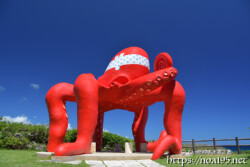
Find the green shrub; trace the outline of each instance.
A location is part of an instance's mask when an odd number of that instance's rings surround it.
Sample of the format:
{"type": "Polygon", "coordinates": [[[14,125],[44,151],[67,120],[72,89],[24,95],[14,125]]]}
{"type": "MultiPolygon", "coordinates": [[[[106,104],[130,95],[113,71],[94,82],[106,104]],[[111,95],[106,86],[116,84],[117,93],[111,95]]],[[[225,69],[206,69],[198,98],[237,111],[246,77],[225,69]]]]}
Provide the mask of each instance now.
{"type": "Polygon", "coordinates": [[[35,141],[36,143],[47,144],[48,140],[48,135],[49,127],[45,125],[28,125],[27,129],[27,133],[26,131],[25,136],[31,141],[35,141]]]}
{"type": "Polygon", "coordinates": [[[13,123],[2,121],[0,121],[0,148],[13,149],[43,149],[45,144],[47,144],[48,136],[48,131],[49,129],[47,125],[34,125],[28,124],[30,125],[19,123],[13,123]]]}
{"type": "MultiPolygon", "coordinates": [[[[0,148],[13,149],[40,149],[42,150],[46,148],[45,146],[47,145],[49,133],[49,129],[48,125],[36,125],[17,123],[13,123],[2,121],[0,121],[0,148]]],[[[116,143],[120,143],[122,146],[123,151],[124,149],[125,142],[133,142],[133,140],[114,134],[107,132],[103,132],[103,138],[102,149],[105,151],[114,151],[115,145],[116,143]]],[[[71,130],[67,130],[66,136],[65,137],[64,142],[75,142],[77,137],[77,132],[76,128],[71,130]]]]}
{"type": "Polygon", "coordinates": [[[103,140],[102,145],[103,151],[114,151],[115,145],[116,143],[120,143],[122,148],[122,150],[126,149],[124,148],[125,146],[125,142],[135,142],[131,139],[130,139],[114,134],[113,134],[109,132],[103,132],[103,140]]]}
{"type": "Polygon", "coordinates": [[[244,150],[239,152],[242,154],[250,154],[250,150],[244,150]]]}
{"type": "Polygon", "coordinates": [[[27,147],[29,143],[29,141],[25,138],[17,138],[13,136],[9,136],[11,137],[7,137],[2,140],[1,141],[1,146],[2,146],[7,149],[23,149],[27,148],[27,147]]]}
{"type": "Polygon", "coordinates": [[[77,137],[77,129],[73,129],[71,130],[67,130],[67,132],[65,136],[64,142],[75,142],[77,137]]]}

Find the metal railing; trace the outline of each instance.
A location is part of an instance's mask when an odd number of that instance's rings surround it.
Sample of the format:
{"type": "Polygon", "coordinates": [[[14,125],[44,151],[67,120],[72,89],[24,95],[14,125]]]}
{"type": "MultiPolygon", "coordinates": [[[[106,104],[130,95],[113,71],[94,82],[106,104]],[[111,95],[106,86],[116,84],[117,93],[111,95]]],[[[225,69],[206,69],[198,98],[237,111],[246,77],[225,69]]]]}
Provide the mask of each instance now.
{"type": "Polygon", "coordinates": [[[216,147],[220,147],[227,146],[234,147],[236,146],[238,154],[240,154],[240,146],[250,146],[250,145],[241,145],[239,144],[239,140],[250,140],[250,138],[241,138],[235,137],[235,139],[217,139],[213,138],[212,140],[193,140],[195,139],[189,140],[185,140],[181,142],[191,142],[192,144],[192,146],[183,146],[183,148],[192,148],[193,150],[194,155],[195,153],[195,148],[198,147],[213,147],[216,152],[216,147]],[[217,146],[216,141],[235,141],[235,145],[218,145],[217,146]],[[213,142],[213,145],[197,145],[196,147],[195,143],[197,142],[213,142]]]}

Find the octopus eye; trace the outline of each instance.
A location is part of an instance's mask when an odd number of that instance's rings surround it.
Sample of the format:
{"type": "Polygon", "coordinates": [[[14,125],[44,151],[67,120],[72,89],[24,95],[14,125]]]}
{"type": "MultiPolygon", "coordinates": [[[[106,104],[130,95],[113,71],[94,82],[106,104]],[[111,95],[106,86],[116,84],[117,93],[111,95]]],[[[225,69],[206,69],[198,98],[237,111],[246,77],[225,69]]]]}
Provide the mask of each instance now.
{"type": "Polygon", "coordinates": [[[129,82],[128,78],[124,76],[120,76],[116,78],[111,82],[116,82],[121,84],[125,84],[129,82]]]}

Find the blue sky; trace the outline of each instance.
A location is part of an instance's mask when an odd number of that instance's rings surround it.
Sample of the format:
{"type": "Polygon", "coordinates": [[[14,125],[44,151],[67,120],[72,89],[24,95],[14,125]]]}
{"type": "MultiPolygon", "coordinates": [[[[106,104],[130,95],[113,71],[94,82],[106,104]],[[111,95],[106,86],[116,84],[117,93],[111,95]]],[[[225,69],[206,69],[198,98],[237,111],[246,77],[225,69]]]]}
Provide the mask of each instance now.
{"type": "MultiPolygon", "coordinates": [[[[249,77],[250,69],[250,2],[246,0],[226,0],[218,1],[214,0],[170,1],[147,1],[143,0],[135,1],[84,1],[80,0],[68,1],[59,0],[51,1],[35,1],[31,0],[21,1],[1,0],[0,5],[0,116],[9,116],[13,118],[20,116],[24,116],[34,124],[40,123],[45,124],[49,122],[48,115],[44,99],[47,91],[56,83],[64,82],[73,83],[78,76],[83,73],[92,73],[97,78],[103,74],[107,66],[116,53],[129,46],[138,46],[146,50],[150,59],[151,72],[153,72],[153,64],[155,56],[161,52],[168,52],[172,57],[175,67],[179,71],[177,79],[183,86],[186,92],[186,103],[183,115],[183,139],[233,138],[237,136],[241,138],[250,136],[249,124],[250,110],[250,81],[249,77]]],[[[106,113],[103,127],[111,132],[132,138],[131,128],[133,120],[133,113],[118,110],[106,113]]],[[[149,117],[146,129],[146,139],[157,139],[163,129],[163,120],[164,108],[163,103],[157,103],[149,108],[149,117]]],[[[73,128],[76,128],[76,104],[70,102],[67,106],[69,122],[73,128]]]]}

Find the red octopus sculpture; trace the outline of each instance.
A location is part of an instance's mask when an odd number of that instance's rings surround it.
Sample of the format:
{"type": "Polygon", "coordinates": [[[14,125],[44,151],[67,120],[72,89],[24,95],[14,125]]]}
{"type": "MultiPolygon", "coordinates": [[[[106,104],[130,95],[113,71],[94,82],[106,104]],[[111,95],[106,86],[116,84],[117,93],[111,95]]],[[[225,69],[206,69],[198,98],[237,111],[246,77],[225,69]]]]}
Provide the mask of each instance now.
{"type": "Polygon", "coordinates": [[[160,53],[156,58],[154,64],[154,72],[149,74],[149,59],[147,54],[143,49],[136,47],[130,47],[121,51],[114,57],[103,75],[97,79],[91,74],[81,74],[76,80],[74,84],[64,83],[57,84],[50,89],[46,96],[46,100],[50,121],[49,138],[47,148],[48,152],[55,152],[56,156],[83,154],[89,153],[92,140],[97,143],[97,150],[101,150],[103,126],[104,113],[114,109],[122,109],[134,112],[135,115],[132,130],[136,145],[136,150],[140,151],[140,143],[146,143],[145,138],[145,127],[148,116],[148,106],[160,101],[165,101],[165,113],[163,121],[165,129],[161,134],[158,140],[154,142],[148,142],[147,149],[153,152],[152,160],[160,158],[166,150],[173,154],[178,154],[182,149],[181,126],[182,113],[185,101],[185,93],[181,85],[175,79],[178,71],[172,67],[172,60],[168,53],[160,53]],[[75,143],[63,143],[68,124],[68,117],[65,106],[67,101],[77,102],[77,138],[75,143]]]}

